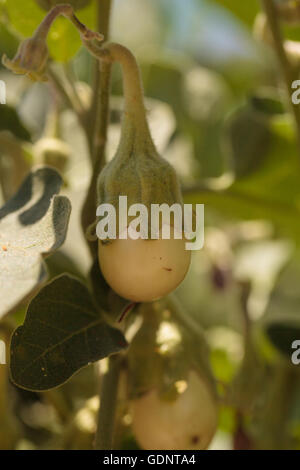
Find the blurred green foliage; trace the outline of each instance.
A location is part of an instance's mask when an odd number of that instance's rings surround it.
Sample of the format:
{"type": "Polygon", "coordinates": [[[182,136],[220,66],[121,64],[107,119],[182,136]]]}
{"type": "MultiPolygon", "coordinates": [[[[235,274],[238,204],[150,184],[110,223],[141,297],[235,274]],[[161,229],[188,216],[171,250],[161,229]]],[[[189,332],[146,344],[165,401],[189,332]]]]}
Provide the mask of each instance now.
{"type": "MultiPolygon", "coordinates": [[[[300,238],[300,152],[287,97],[283,90],[280,73],[271,48],[253,39],[251,30],[260,7],[259,0],[114,0],[110,38],[129,46],[136,55],[141,66],[146,96],[155,100],[146,102],[151,128],[159,150],[175,167],[183,183],[185,202],[204,203],[206,214],[206,241],[204,249],[195,255],[191,271],[177,293],[191,318],[203,326],[211,351],[211,363],[222,401],[219,426],[212,448],[234,448],[239,445],[242,430],[253,448],[300,448],[300,368],[291,364],[291,342],[300,337],[299,294],[300,262],[299,252],[300,238]]],[[[15,77],[0,67],[0,76],[7,84],[7,104],[0,109],[0,202],[6,202],[4,175],[16,172],[16,152],[12,152],[1,143],[1,132],[10,133],[23,153],[35,160],[33,144],[45,133],[45,124],[53,98],[59,102],[60,137],[72,147],[72,155],[64,176],[65,184],[64,192],[72,202],[73,209],[68,237],[62,250],[48,261],[51,279],[65,271],[84,279],[89,269],[89,255],[78,225],[81,208],[91,172],[86,136],[74,112],[53,85],[34,84],[22,77],[15,77]]],[[[14,405],[11,415],[17,418],[18,423],[12,423],[11,448],[91,448],[98,404],[95,394],[95,374],[89,366],[56,391],[27,395],[10,384],[14,405]],[[19,439],[20,422],[25,431],[19,439]]],[[[54,24],[48,41],[53,69],[71,97],[80,102],[85,111],[91,106],[93,97],[93,60],[81,46],[79,35],[65,18],[60,18],[54,24]]],[[[21,38],[31,35],[43,17],[44,11],[31,0],[0,0],[0,52],[12,57],[21,38]]],[[[121,112],[120,100],[113,96],[107,152],[110,159],[119,141],[121,112]]],[[[127,409],[122,402],[124,422],[120,419],[118,442],[119,448],[136,449],[137,445],[131,432],[127,409]]],[[[79,19],[92,28],[96,27],[97,15],[96,0],[92,0],[91,4],[78,12],[79,19]]],[[[285,38],[300,40],[300,25],[283,24],[285,38]]],[[[112,95],[121,95],[122,88],[119,70],[114,69],[112,76],[112,95]]],[[[11,317],[14,328],[20,326],[24,319],[24,306],[11,317]]],[[[101,307],[121,310],[120,299],[105,299],[101,307]]],[[[0,448],[10,447],[1,437],[1,414],[0,419],[0,448]]],[[[101,283],[101,296],[107,296],[107,286],[101,283]]],[[[13,192],[19,188],[10,183],[13,192]]]]}

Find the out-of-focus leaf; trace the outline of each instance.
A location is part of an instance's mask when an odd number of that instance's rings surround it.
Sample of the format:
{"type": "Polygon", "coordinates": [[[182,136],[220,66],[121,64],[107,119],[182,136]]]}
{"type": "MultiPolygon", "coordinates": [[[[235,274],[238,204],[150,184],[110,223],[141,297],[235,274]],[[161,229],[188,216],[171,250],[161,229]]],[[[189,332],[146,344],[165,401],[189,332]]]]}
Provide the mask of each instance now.
{"type": "Polygon", "coordinates": [[[231,362],[226,351],[219,349],[215,349],[211,354],[211,359],[213,371],[215,375],[218,379],[224,383],[229,383],[232,379],[234,375],[235,370],[234,366],[231,362]]]}
{"type": "Polygon", "coordinates": [[[12,197],[19,188],[29,171],[31,162],[29,145],[14,137],[10,132],[4,131],[0,131],[0,182],[4,199],[5,202],[12,197]]]}
{"type": "Polygon", "coordinates": [[[249,26],[252,25],[257,14],[260,10],[259,2],[254,0],[252,1],[228,0],[212,0],[216,3],[220,5],[231,12],[235,17],[242,21],[249,26]]]}
{"type": "Polygon", "coordinates": [[[0,105],[0,131],[5,130],[9,131],[16,137],[22,140],[29,141],[31,140],[30,132],[26,128],[21,121],[15,109],[8,105],[0,105]]]}
{"type": "Polygon", "coordinates": [[[266,331],[269,338],[274,346],[283,354],[290,360],[293,352],[292,345],[295,340],[300,340],[300,314],[299,317],[299,321],[298,325],[289,325],[277,323],[272,324],[267,327],[266,331]]]}
{"type": "Polygon", "coordinates": [[[42,9],[38,7],[34,0],[27,0],[26,4],[20,0],[4,0],[4,5],[8,13],[11,24],[16,31],[26,37],[31,36],[45,15],[45,13],[42,9]]]}
{"type": "Polygon", "coordinates": [[[14,56],[17,50],[18,45],[18,41],[16,37],[11,33],[7,27],[7,26],[4,21],[5,20],[1,20],[1,9],[0,12],[0,53],[1,57],[4,53],[8,56],[14,56]]]}
{"type": "Polygon", "coordinates": [[[44,287],[32,301],[29,306],[24,324],[14,332],[11,344],[11,373],[13,381],[19,386],[31,390],[45,390],[53,388],[63,383],[84,366],[120,351],[127,346],[126,340],[121,332],[105,323],[103,318],[94,304],[89,292],[85,286],[77,280],[66,275],[62,275],[44,287]]]}
{"type": "MultiPolygon", "coordinates": [[[[73,57],[81,46],[81,40],[79,34],[74,26],[65,18],[59,17],[55,22],[51,28],[48,38],[48,45],[52,58],[60,62],[66,62],[73,57]]],[[[11,23],[14,29],[19,33],[25,37],[31,36],[42,20],[45,16],[45,12],[42,8],[38,6],[34,0],[26,0],[26,7],[22,0],[5,0],[5,4],[9,17],[11,23]]],[[[96,2],[93,2],[83,9],[77,12],[79,19],[90,28],[94,28],[96,20],[96,2]]]]}
{"type": "Polygon", "coordinates": [[[273,291],[263,321],[263,325],[268,337],[276,348],[290,359],[293,351],[292,346],[293,341],[300,340],[300,318],[299,305],[300,301],[299,288],[299,283],[300,269],[299,258],[295,252],[291,262],[283,270],[273,291]]]}
{"type": "Polygon", "coordinates": [[[253,94],[250,98],[250,104],[253,109],[258,112],[264,114],[262,115],[270,116],[278,114],[285,114],[285,108],[283,102],[271,91],[263,90],[253,94]]]}
{"type": "Polygon", "coordinates": [[[195,157],[199,163],[201,178],[215,178],[221,176],[227,169],[229,163],[225,161],[226,156],[222,150],[220,135],[222,135],[224,117],[228,112],[232,105],[232,97],[226,84],[222,77],[218,74],[204,67],[197,66],[192,68],[185,74],[184,81],[185,109],[181,113],[181,122],[184,118],[183,128],[184,132],[192,137],[195,157]]]}
{"type": "Polygon", "coordinates": [[[232,388],[230,392],[230,402],[235,405],[237,409],[249,412],[253,411],[257,398],[260,394],[265,374],[265,368],[263,362],[259,356],[253,343],[251,336],[246,340],[244,357],[240,368],[233,381],[232,388]],[[251,374],[251,380],[248,379],[251,374]]]}
{"type": "MultiPolygon", "coordinates": [[[[198,194],[191,189],[186,195],[185,202],[204,203],[209,207],[215,209],[231,219],[239,218],[248,220],[255,219],[269,220],[274,223],[282,235],[291,236],[298,242],[300,241],[300,227],[299,223],[300,211],[299,204],[300,196],[299,177],[300,179],[299,152],[291,119],[287,115],[282,116],[278,115],[270,120],[271,141],[268,150],[258,171],[250,173],[233,184],[226,190],[220,191],[207,190],[203,189],[198,194]]],[[[242,146],[240,152],[244,151],[242,146]]]]}
{"type": "Polygon", "coordinates": [[[270,133],[267,122],[258,114],[246,108],[239,111],[232,116],[227,124],[227,146],[231,155],[233,162],[234,171],[237,178],[239,178],[259,169],[267,152],[268,146],[270,142],[270,133]]]}
{"type": "Polygon", "coordinates": [[[194,155],[199,165],[199,173],[201,178],[218,178],[226,171],[230,165],[227,156],[222,150],[222,139],[220,138],[224,125],[223,121],[213,122],[209,121],[203,122],[192,121],[186,122],[186,127],[185,129],[192,138],[192,140],[194,155]]]}
{"type": "Polygon", "coordinates": [[[9,312],[25,299],[46,280],[47,276],[45,265],[42,259],[42,255],[50,254],[59,248],[65,239],[71,208],[68,198],[61,196],[57,196],[62,184],[62,180],[60,176],[53,168],[42,167],[30,173],[14,197],[9,200],[0,210],[0,317],[9,312]]]}
{"type": "Polygon", "coordinates": [[[160,100],[169,104],[176,111],[182,109],[183,101],[183,75],[179,66],[171,61],[158,61],[154,62],[151,59],[151,62],[144,62],[142,69],[143,71],[145,91],[147,96],[160,100]]]}

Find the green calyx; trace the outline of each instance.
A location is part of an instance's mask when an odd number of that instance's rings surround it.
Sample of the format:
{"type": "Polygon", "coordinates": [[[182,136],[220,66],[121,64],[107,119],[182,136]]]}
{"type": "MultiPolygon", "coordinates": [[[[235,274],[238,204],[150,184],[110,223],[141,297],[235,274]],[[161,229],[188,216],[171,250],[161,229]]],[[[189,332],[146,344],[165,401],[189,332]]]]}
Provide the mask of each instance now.
{"type": "Polygon", "coordinates": [[[145,111],[141,81],[139,69],[133,56],[128,50],[116,44],[109,44],[107,48],[114,60],[120,61],[123,69],[125,106],[122,125],[120,142],[115,156],[104,168],[99,176],[97,188],[98,204],[108,203],[113,205],[118,210],[120,196],[127,196],[128,207],[134,204],[144,204],[150,215],[151,204],[166,204],[170,206],[176,203],[182,204],[182,196],[179,181],[173,167],[164,159],[158,153],[153,142],[148,125],[145,111]]]}
{"type": "Polygon", "coordinates": [[[139,130],[129,126],[124,123],[122,136],[119,147],[115,156],[107,165],[100,174],[98,181],[98,203],[109,203],[118,208],[119,196],[127,196],[128,206],[137,203],[143,203],[150,210],[151,203],[156,204],[166,203],[170,205],[182,202],[180,187],[176,173],[172,166],[165,160],[157,154],[152,142],[139,133],[139,130]]]}

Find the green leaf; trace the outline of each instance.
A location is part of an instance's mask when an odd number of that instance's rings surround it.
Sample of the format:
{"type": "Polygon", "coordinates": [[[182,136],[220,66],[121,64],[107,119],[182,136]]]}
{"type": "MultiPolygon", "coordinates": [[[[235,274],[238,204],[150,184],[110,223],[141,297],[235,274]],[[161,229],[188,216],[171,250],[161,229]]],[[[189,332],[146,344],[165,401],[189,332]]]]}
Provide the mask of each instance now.
{"type": "Polygon", "coordinates": [[[0,131],[4,130],[9,131],[16,137],[22,140],[27,141],[31,141],[31,136],[29,132],[23,124],[20,119],[15,108],[7,105],[0,105],[0,131]]]}
{"type": "Polygon", "coordinates": [[[29,305],[24,325],[18,328],[13,335],[11,345],[11,376],[16,385],[26,389],[38,391],[46,390],[59,386],[67,380],[78,370],[91,363],[118,352],[127,346],[126,340],[121,332],[106,323],[96,307],[88,290],[82,283],[75,279],[66,275],[62,275],[49,284],[45,286],[29,305]]]}
{"type": "MultiPolygon", "coordinates": [[[[69,20],[59,16],[52,26],[48,38],[48,44],[51,57],[55,60],[61,62],[67,62],[77,53],[82,44],[79,33],[69,20]]],[[[23,0],[5,0],[5,4],[9,17],[11,23],[18,33],[25,37],[31,36],[45,16],[45,11],[36,4],[34,0],[26,0],[26,7],[23,0]]],[[[85,8],[75,13],[80,20],[90,28],[95,28],[96,22],[96,2],[93,2],[85,8]]]]}
{"type": "Polygon", "coordinates": [[[59,248],[65,239],[71,208],[69,200],[63,196],[57,196],[62,184],[62,178],[54,169],[47,167],[40,167],[29,174],[18,191],[0,210],[0,317],[7,313],[28,297],[42,283],[46,280],[47,274],[42,255],[50,254],[59,248]]]}

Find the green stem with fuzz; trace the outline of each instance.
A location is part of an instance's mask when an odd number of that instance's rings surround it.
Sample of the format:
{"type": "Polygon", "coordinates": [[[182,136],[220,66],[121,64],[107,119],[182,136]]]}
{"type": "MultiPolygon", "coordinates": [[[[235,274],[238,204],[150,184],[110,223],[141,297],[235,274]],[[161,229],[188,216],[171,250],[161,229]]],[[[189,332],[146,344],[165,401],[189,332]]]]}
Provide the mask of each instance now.
{"type": "MultiPolygon", "coordinates": [[[[139,67],[135,58],[131,51],[124,46],[116,43],[109,43],[100,47],[91,41],[84,41],[85,45],[91,53],[101,61],[108,63],[113,63],[117,62],[121,65],[123,76],[124,97],[125,101],[124,112],[124,117],[122,125],[123,129],[122,136],[126,136],[128,131],[135,132],[137,139],[142,142],[147,140],[147,146],[151,145],[154,152],[156,151],[151,137],[146,115],[146,111],[144,103],[144,97],[142,81],[139,67]]],[[[119,144],[122,145],[122,138],[119,144]]]]}
{"type": "MultiPolygon", "coordinates": [[[[97,179],[104,162],[104,155],[107,136],[109,101],[110,68],[112,63],[119,62],[121,65],[123,73],[125,105],[124,114],[122,125],[121,139],[119,145],[125,147],[130,139],[127,138],[131,134],[135,134],[135,140],[141,148],[145,146],[150,147],[156,152],[151,136],[146,117],[146,112],[144,104],[144,97],[141,77],[139,67],[133,54],[125,47],[116,43],[109,43],[102,47],[98,47],[93,41],[83,41],[88,49],[99,61],[101,65],[101,76],[100,97],[99,101],[102,105],[98,115],[99,122],[96,128],[99,132],[95,137],[95,144],[94,165],[92,179],[86,200],[83,207],[82,216],[82,226],[85,234],[87,229],[95,221],[96,207],[97,179]]],[[[97,243],[90,241],[89,246],[93,257],[97,257],[97,243]]]]}

